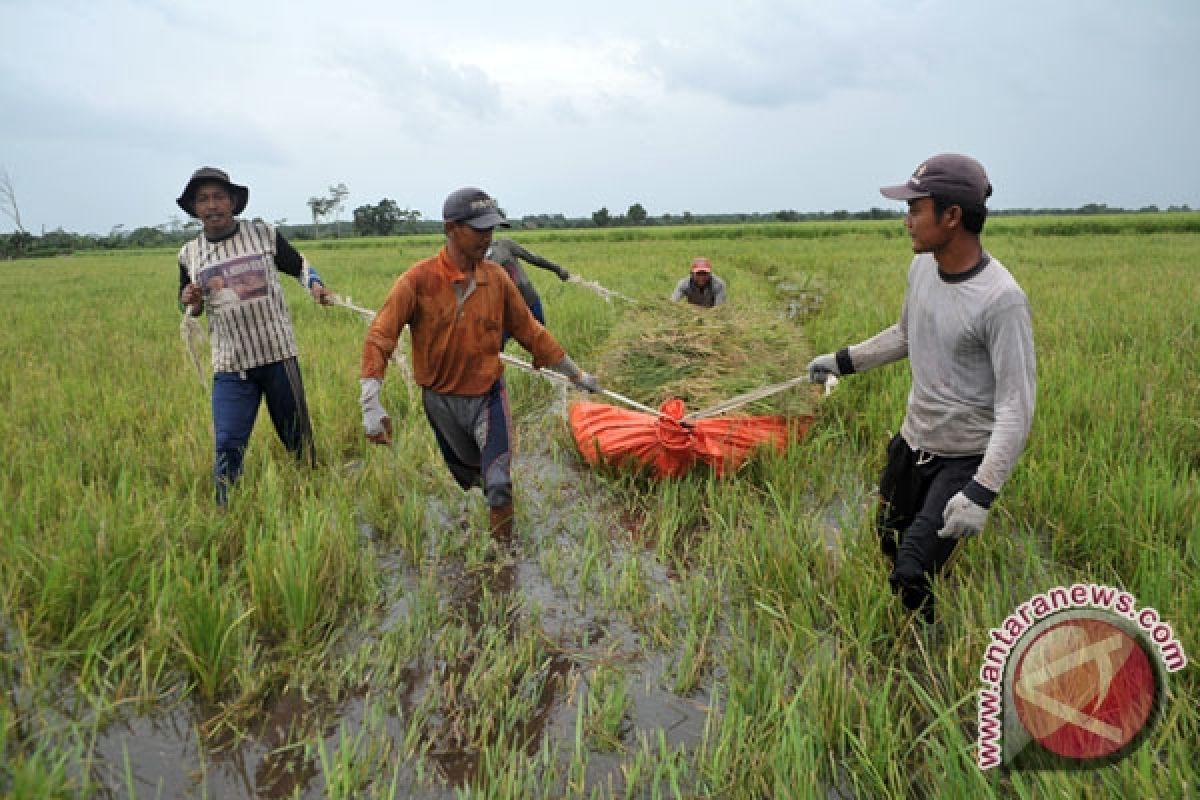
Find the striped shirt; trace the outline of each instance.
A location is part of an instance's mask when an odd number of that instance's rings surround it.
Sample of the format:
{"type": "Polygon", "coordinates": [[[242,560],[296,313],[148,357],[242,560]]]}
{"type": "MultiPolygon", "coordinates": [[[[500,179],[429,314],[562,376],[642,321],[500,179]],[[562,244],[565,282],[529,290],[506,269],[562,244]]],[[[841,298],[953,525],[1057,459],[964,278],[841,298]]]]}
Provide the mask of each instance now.
{"type": "Polygon", "coordinates": [[[295,357],[298,352],[288,311],[279,278],[279,270],[293,275],[308,288],[320,280],[301,256],[267,223],[256,220],[250,222],[238,221],[232,233],[217,240],[210,240],[203,234],[185,244],[179,252],[180,283],[196,283],[202,288],[208,314],[213,372],[237,372],[295,357]]]}

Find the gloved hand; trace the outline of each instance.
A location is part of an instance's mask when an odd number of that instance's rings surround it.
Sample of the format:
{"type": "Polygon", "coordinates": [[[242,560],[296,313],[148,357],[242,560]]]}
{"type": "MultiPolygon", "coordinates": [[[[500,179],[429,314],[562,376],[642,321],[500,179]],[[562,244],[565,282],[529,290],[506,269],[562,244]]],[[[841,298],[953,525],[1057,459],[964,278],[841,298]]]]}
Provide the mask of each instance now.
{"type": "Polygon", "coordinates": [[[973,536],[979,534],[985,525],[988,513],[988,509],[983,508],[960,491],[953,496],[946,504],[943,514],[943,526],[938,532],[939,537],[956,539],[973,536]]]}
{"type": "Polygon", "coordinates": [[[561,281],[568,281],[570,277],[570,273],[565,269],[561,267],[557,267],[557,275],[561,281]]]}
{"type": "Polygon", "coordinates": [[[580,389],[592,393],[600,393],[602,389],[595,375],[585,372],[579,372],[576,376],[571,379],[573,384],[580,389]]]}
{"type": "Polygon", "coordinates": [[[360,404],[362,411],[364,428],[367,439],[374,443],[388,445],[392,443],[392,428],[390,419],[382,405],[380,399],[381,380],[377,378],[361,378],[360,404]]]}
{"type": "Polygon", "coordinates": [[[840,372],[837,364],[837,359],[835,353],[828,353],[816,357],[810,361],[807,367],[809,382],[816,384],[824,384],[829,376],[840,376],[840,372]]]}

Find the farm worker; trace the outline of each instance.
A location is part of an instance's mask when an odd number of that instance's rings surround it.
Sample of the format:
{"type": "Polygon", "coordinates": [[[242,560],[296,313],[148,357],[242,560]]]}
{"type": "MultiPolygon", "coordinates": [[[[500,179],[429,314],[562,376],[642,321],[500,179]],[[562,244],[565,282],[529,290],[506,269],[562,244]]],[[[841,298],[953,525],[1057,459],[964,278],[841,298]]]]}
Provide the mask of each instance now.
{"type": "Polygon", "coordinates": [[[863,342],[814,358],[808,366],[809,380],[820,383],[830,375],[851,375],[908,357],[912,381],[902,427],[888,445],[886,465],[881,476],[876,529],[891,570],[888,582],[909,610],[920,610],[926,623],[934,620],[931,581],[951,555],[959,539],[982,531],[990,508],[1023,451],[1031,426],[1036,394],[1035,355],[1029,303],[1023,291],[1003,265],[983,249],[980,239],[992,188],[983,166],[972,157],[941,153],[921,163],[906,184],[881,188],[883,196],[908,203],[905,221],[915,255],[909,267],[906,292],[898,322],[863,342]]]}
{"type": "Polygon", "coordinates": [[[363,424],[369,441],[390,445],[392,424],[379,399],[387,362],[405,325],[410,328],[414,378],[422,388],[423,408],[450,473],[464,491],[481,486],[489,508],[491,533],[499,543],[511,542],[514,515],[511,476],[510,412],[500,355],[502,331],[508,331],[533,357],[534,366],[550,368],[568,377],[580,390],[601,391],[596,377],[581,370],[546,329],[534,317],[518,289],[501,266],[485,258],[496,226],[509,226],[493,199],[480,188],[468,187],[451,192],[442,206],[446,241],[436,255],[416,263],[397,279],[367,333],[363,349],[360,377],[363,424]]]}
{"type": "Polygon", "coordinates": [[[247,222],[236,218],[246,208],[249,188],[233,183],[223,170],[204,166],[194,172],[176,201],[180,208],[203,224],[202,233],[182,246],[178,256],[180,301],[188,313],[198,317],[207,303],[212,353],[213,383],[211,402],[215,444],[214,475],[217,504],[226,507],[229,488],[241,474],[245,450],[263,397],[278,436],[289,452],[315,466],[313,435],[298,363],[295,338],[279,278],[280,271],[296,277],[318,303],[328,304],[331,298],[318,274],[273,226],[258,220],[247,222]]]}
{"type": "Polygon", "coordinates": [[[671,301],[687,300],[690,304],[709,308],[721,305],[726,301],[726,283],[713,273],[709,258],[697,257],[691,263],[690,275],[680,280],[675,287],[671,301]]]}
{"type": "Polygon", "coordinates": [[[540,324],[545,325],[545,319],[541,299],[519,261],[524,261],[555,273],[560,280],[567,281],[571,275],[567,270],[555,263],[527,249],[510,238],[494,239],[485,258],[500,265],[514,282],[534,316],[540,324]]]}

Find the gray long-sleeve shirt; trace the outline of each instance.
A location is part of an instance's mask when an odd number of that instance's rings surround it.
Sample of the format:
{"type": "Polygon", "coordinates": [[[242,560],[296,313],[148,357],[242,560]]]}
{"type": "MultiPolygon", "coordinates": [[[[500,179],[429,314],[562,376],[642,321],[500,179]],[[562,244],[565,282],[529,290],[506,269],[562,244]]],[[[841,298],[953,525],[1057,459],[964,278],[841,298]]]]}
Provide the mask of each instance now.
{"type": "Polygon", "coordinates": [[[511,239],[495,239],[488,250],[487,258],[501,265],[516,284],[528,306],[532,307],[540,299],[528,276],[520,264],[518,259],[522,260],[553,272],[562,279],[566,279],[567,273],[561,266],[525,248],[511,239]]]}
{"type": "Polygon", "coordinates": [[[909,357],[912,384],[901,434],[910,447],[943,456],[984,455],[974,481],[993,492],[999,492],[1024,448],[1031,427],[1036,395],[1036,364],[1029,303],[1020,286],[1001,263],[989,257],[968,273],[953,275],[941,273],[932,254],[916,255],[909,269],[907,291],[898,323],[847,350],[855,370],[859,372],[909,357]]]}
{"type": "Polygon", "coordinates": [[[691,304],[706,307],[720,306],[726,302],[727,296],[725,281],[714,274],[712,274],[708,283],[702,287],[695,283],[690,275],[679,280],[672,294],[671,301],[677,301],[685,298],[691,304]]]}

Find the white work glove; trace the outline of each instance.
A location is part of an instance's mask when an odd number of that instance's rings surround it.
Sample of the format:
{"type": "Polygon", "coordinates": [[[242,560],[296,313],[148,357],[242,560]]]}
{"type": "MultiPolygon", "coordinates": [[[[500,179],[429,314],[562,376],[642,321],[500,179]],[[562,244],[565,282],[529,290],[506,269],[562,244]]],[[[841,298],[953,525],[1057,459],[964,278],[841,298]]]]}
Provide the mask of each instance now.
{"type": "Polygon", "coordinates": [[[946,504],[943,514],[943,526],[938,532],[939,537],[956,539],[973,536],[979,534],[985,525],[988,513],[988,509],[983,508],[960,491],[953,496],[946,504]]]}
{"type": "Polygon", "coordinates": [[[380,402],[381,379],[375,378],[361,378],[360,382],[361,386],[360,399],[365,433],[368,440],[378,444],[390,445],[392,441],[391,434],[392,430],[390,418],[380,402]]]}
{"type": "Polygon", "coordinates": [[[582,371],[569,356],[565,355],[560,361],[549,368],[568,378],[574,386],[582,390],[593,393],[599,393],[601,389],[599,382],[594,375],[582,371]]]}
{"type": "Polygon", "coordinates": [[[585,372],[579,372],[576,376],[572,378],[572,383],[579,389],[592,393],[600,393],[602,389],[595,375],[585,372]]]}
{"type": "Polygon", "coordinates": [[[815,384],[825,384],[830,376],[839,376],[840,374],[835,353],[828,353],[815,357],[807,366],[809,381],[815,384]]]}

